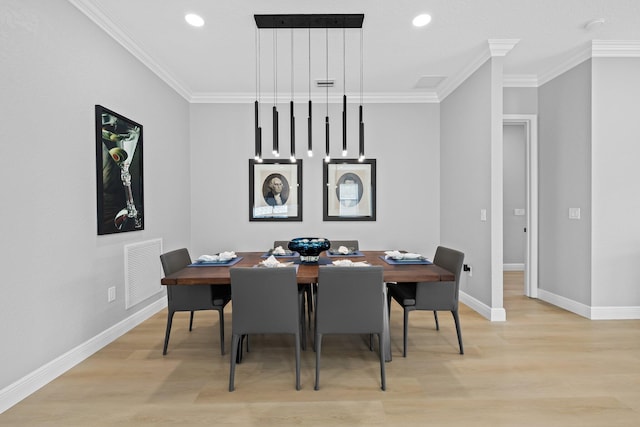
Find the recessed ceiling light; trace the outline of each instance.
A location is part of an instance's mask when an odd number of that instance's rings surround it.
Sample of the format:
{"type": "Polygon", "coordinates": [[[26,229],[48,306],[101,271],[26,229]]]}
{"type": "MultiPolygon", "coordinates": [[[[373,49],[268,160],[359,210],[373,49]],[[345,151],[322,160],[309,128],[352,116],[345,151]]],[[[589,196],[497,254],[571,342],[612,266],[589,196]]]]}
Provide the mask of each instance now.
{"type": "Polygon", "coordinates": [[[432,18],[429,14],[422,14],[415,17],[412,22],[414,26],[418,27],[422,27],[425,26],[430,23],[432,18]]]}
{"type": "Polygon", "coordinates": [[[200,16],[196,14],[186,14],[185,17],[186,22],[195,27],[202,27],[204,24],[204,19],[200,16]]]}

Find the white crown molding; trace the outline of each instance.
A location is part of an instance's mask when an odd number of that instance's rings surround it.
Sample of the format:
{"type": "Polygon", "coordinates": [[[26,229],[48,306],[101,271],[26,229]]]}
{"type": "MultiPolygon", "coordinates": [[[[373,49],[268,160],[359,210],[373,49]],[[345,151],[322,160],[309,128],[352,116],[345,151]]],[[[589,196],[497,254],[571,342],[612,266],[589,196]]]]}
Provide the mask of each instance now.
{"type": "Polygon", "coordinates": [[[188,101],[191,96],[190,91],[185,84],[181,82],[161,66],[150,56],[121,29],[108,16],[104,11],[90,2],[85,0],[67,0],[127,50],[180,95],[188,101]]]}
{"type": "Polygon", "coordinates": [[[442,84],[438,91],[438,98],[442,101],[448,96],[489,59],[491,58],[490,52],[487,50],[477,57],[458,74],[445,80],[442,84]]]}
{"type": "Polygon", "coordinates": [[[538,77],[535,75],[509,75],[505,74],[503,77],[503,87],[525,87],[538,88],[538,77]]]}
{"type": "Polygon", "coordinates": [[[492,57],[495,56],[506,56],[515,46],[521,39],[488,39],[489,49],[492,57]]]}
{"type": "Polygon", "coordinates": [[[583,49],[555,67],[540,75],[538,85],[540,86],[546,83],[573,68],[586,60],[597,57],[602,58],[636,58],[640,57],[640,41],[634,40],[593,40],[590,44],[583,49]]]}
{"type": "Polygon", "coordinates": [[[443,87],[438,89],[438,98],[442,101],[449,95],[468,78],[491,57],[501,57],[506,55],[521,40],[517,39],[490,39],[487,41],[488,45],[488,49],[483,52],[457,75],[447,79],[440,85],[443,87]]]}
{"type": "Polygon", "coordinates": [[[640,57],[640,41],[634,40],[593,40],[591,49],[592,53],[592,57],[612,57],[621,58],[630,57],[635,58],[640,57]]]}
{"type": "MultiPolygon", "coordinates": [[[[363,94],[362,99],[363,104],[409,103],[436,103],[441,102],[435,92],[406,93],[399,92],[397,93],[373,93],[363,94]]],[[[187,98],[190,103],[197,104],[209,103],[214,104],[240,104],[253,103],[256,99],[255,93],[196,93],[187,98]]],[[[360,104],[360,94],[347,94],[347,104],[360,104]]],[[[328,96],[328,103],[333,104],[342,103],[342,94],[334,94],[328,96]]],[[[327,102],[327,98],[319,94],[314,94],[311,99],[315,103],[319,103],[323,104],[327,102]]],[[[262,104],[273,104],[273,97],[268,94],[263,94],[260,100],[262,104]]],[[[294,95],[294,103],[305,103],[309,100],[307,95],[294,95]]],[[[291,96],[279,95],[277,99],[278,104],[288,104],[291,100],[291,96]]]]}

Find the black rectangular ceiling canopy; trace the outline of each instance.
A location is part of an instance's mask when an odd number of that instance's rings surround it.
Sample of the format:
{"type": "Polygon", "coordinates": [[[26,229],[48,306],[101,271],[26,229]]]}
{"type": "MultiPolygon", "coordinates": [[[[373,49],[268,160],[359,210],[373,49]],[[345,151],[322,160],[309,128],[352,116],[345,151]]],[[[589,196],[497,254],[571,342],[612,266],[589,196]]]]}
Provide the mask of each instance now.
{"type": "Polygon", "coordinates": [[[254,17],[258,28],[352,28],[362,28],[364,18],[364,14],[290,14],[268,15],[256,15],[254,17]]]}

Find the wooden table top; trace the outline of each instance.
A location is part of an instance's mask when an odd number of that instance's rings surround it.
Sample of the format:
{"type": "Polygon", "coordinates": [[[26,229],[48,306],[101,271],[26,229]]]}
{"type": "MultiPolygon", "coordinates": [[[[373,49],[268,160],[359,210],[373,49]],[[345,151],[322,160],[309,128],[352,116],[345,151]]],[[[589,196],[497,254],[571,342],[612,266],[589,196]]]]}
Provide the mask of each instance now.
{"type": "MultiPolygon", "coordinates": [[[[329,259],[350,259],[355,262],[360,261],[366,261],[373,265],[380,265],[384,267],[384,282],[426,282],[449,281],[455,280],[454,274],[436,265],[409,264],[405,265],[390,265],[380,258],[384,251],[360,251],[365,256],[351,257],[333,257],[329,259]]],[[[265,252],[237,252],[237,255],[244,259],[232,266],[187,267],[160,280],[163,285],[191,285],[230,284],[230,267],[253,267],[263,260],[262,256],[265,252]]],[[[297,273],[298,283],[318,283],[318,264],[300,264],[297,273]]],[[[280,261],[285,262],[294,258],[285,258],[280,261]]],[[[324,252],[321,257],[325,256],[324,252]]]]}

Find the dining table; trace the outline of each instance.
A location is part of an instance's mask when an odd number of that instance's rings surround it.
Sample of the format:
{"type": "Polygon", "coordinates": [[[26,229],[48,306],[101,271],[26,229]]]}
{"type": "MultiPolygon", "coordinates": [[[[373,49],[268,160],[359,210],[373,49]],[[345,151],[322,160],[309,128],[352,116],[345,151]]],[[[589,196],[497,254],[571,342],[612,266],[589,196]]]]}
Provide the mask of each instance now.
{"type": "MultiPolygon", "coordinates": [[[[422,282],[450,282],[455,280],[454,274],[432,263],[417,262],[397,262],[385,259],[385,251],[379,250],[368,250],[346,255],[330,255],[326,252],[320,253],[320,259],[318,263],[310,263],[300,262],[300,257],[283,257],[278,260],[282,262],[294,262],[297,266],[297,284],[314,284],[318,282],[318,270],[321,265],[331,265],[334,260],[350,260],[355,263],[362,262],[372,265],[378,265],[383,267],[383,279],[385,283],[422,282]]],[[[266,252],[235,252],[238,259],[231,265],[194,265],[186,267],[161,279],[161,285],[198,286],[196,285],[230,285],[230,269],[234,267],[249,267],[258,266],[270,254],[266,252]]],[[[387,306],[385,301],[385,329],[383,336],[385,347],[385,361],[391,361],[391,356],[389,326],[387,306]]]]}

